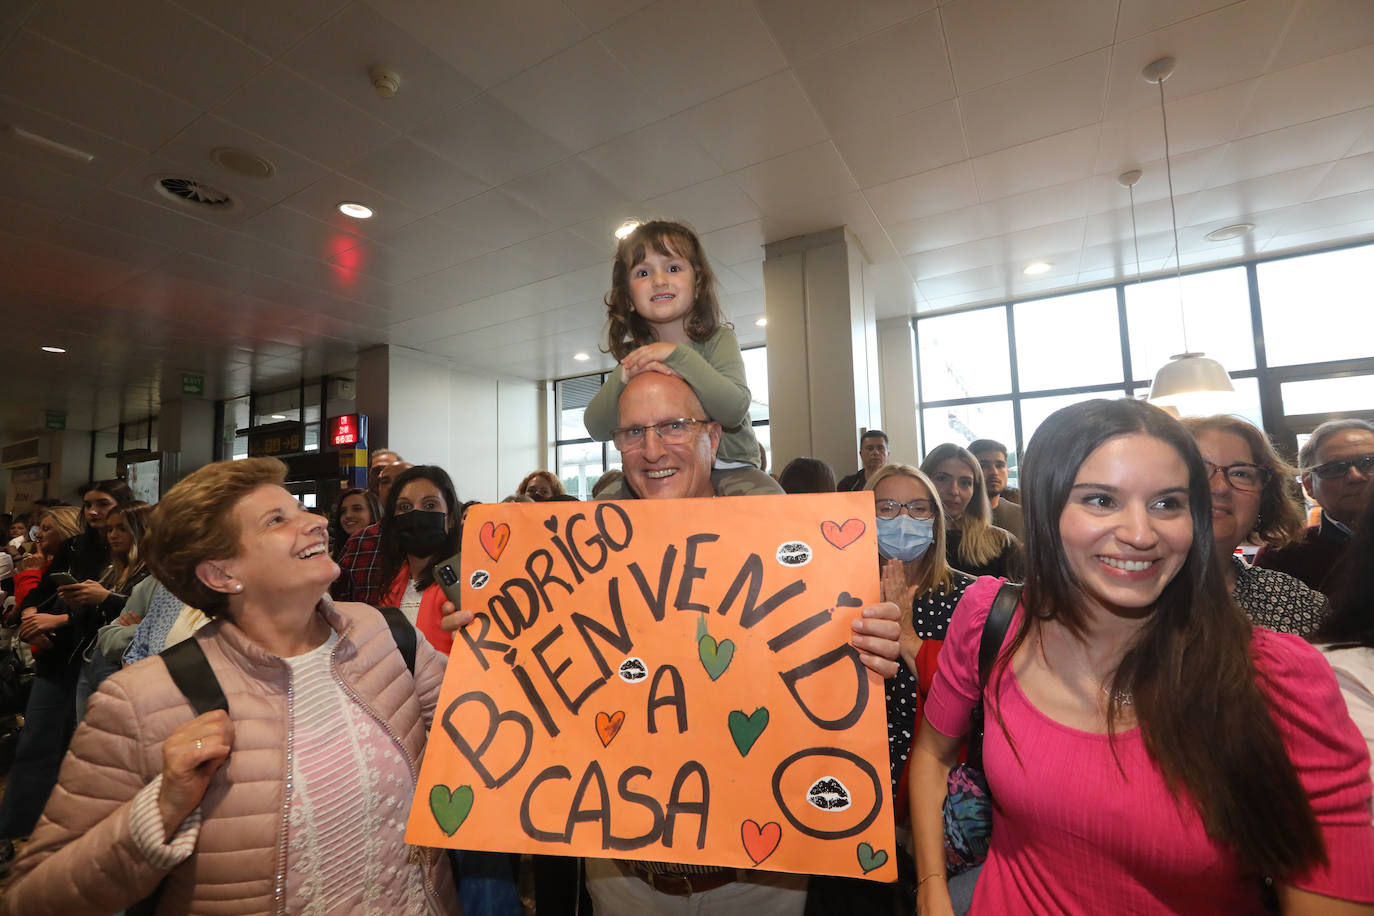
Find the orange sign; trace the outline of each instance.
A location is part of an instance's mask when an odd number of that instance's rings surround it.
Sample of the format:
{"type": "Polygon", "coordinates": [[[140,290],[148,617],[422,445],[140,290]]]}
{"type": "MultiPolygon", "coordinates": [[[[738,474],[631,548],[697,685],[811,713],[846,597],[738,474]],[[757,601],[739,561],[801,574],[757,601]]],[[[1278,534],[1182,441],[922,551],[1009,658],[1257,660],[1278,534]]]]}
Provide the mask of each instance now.
{"type": "Polygon", "coordinates": [[[851,643],[851,620],[878,597],[878,567],[871,495],[849,493],[669,501],[477,505],[467,515],[462,549],[463,605],[478,612],[474,623],[456,634],[406,834],[411,843],[472,849],[623,858],[895,880],[894,835],[883,681],[863,666],[851,643]]]}

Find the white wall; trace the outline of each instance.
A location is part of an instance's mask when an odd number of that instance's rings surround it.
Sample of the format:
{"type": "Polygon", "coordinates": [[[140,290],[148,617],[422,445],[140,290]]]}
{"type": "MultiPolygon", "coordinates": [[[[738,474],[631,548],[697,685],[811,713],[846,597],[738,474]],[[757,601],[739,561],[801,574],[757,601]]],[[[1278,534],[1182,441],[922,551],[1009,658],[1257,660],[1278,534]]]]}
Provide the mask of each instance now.
{"type": "Polygon", "coordinates": [[[918,433],[915,374],[916,368],[915,342],[909,319],[904,317],[877,321],[878,360],[881,382],[883,429],[888,435],[891,461],[919,466],[921,455],[918,433]]]}

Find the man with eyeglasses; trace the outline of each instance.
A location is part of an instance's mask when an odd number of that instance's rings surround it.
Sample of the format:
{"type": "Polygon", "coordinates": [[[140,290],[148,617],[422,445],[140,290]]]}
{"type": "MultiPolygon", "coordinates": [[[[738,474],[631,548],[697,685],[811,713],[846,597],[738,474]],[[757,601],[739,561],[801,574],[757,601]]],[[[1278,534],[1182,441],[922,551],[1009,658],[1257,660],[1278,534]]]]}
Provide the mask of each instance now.
{"type": "Polygon", "coordinates": [[[861,465],[858,471],[841,479],[836,486],[837,491],[844,492],[863,490],[869,478],[878,470],[889,462],[889,438],[881,429],[868,429],[861,436],[859,454],[861,465]]]}
{"type": "Polygon", "coordinates": [[[1340,561],[1352,536],[1355,523],[1374,491],[1374,424],[1358,419],[1331,420],[1318,426],[1298,454],[1304,489],[1322,507],[1319,524],[1308,528],[1304,540],[1278,550],[1261,549],[1256,555],[1255,565],[1288,573],[1319,591],[1330,585],[1333,571],[1340,561]]]}

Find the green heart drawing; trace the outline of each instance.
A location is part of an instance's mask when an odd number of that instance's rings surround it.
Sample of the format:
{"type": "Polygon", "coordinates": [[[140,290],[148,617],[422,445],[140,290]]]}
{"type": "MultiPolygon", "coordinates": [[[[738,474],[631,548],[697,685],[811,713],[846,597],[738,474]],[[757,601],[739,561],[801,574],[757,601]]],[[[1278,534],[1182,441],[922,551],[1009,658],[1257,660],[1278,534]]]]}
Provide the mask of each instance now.
{"type": "Polygon", "coordinates": [[[714,682],[728,669],[734,654],[735,644],[729,639],[721,640],[718,644],[714,637],[708,634],[700,637],[698,645],[700,659],[706,672],[714,682]]]}
{"type": "Polygon", "coordinates": [[[888,854],[885,849],[875,851],[868,842],[861,842],[857,848],[857,858],[862,870],[866,874],[883,866],[888,861],[888,854]]]}
{"type": "Polygon", "coordinates": [[[746,756],[768,725],[770,712],[764,707],[758,707],[752,714],[747,715],[741,710],[732,710],[728,716],[728,725],[733,740],[742,756],[746,756]]]}
{"type": "Polygon", "coordinates": [[[471,785],[461,785],[452,790],[441,784],[437,784],[432,787],[429,798],[430,807],[438,825],[447,836],[452,836],[464,822],[471,810],[474,799],[474,794],[471,785]]]}

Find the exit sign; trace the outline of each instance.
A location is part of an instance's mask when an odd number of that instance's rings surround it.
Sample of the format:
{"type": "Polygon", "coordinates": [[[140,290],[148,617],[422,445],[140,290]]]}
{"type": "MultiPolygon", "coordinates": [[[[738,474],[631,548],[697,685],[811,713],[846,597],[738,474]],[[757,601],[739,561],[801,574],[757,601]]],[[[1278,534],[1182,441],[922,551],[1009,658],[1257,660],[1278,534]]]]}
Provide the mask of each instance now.
{"type": "Polygon", "coordinates": [[[329,442],[336,447],[358,446],[361,437],[359,414],[348,414],[332,418],[329,422],[329,442]]]}
{"type": "Polygon", "coordinates": [[[185,373],[181,373],[181,386],[183,395],[204,395],[204,376],[199,374],[185,373]]]}

